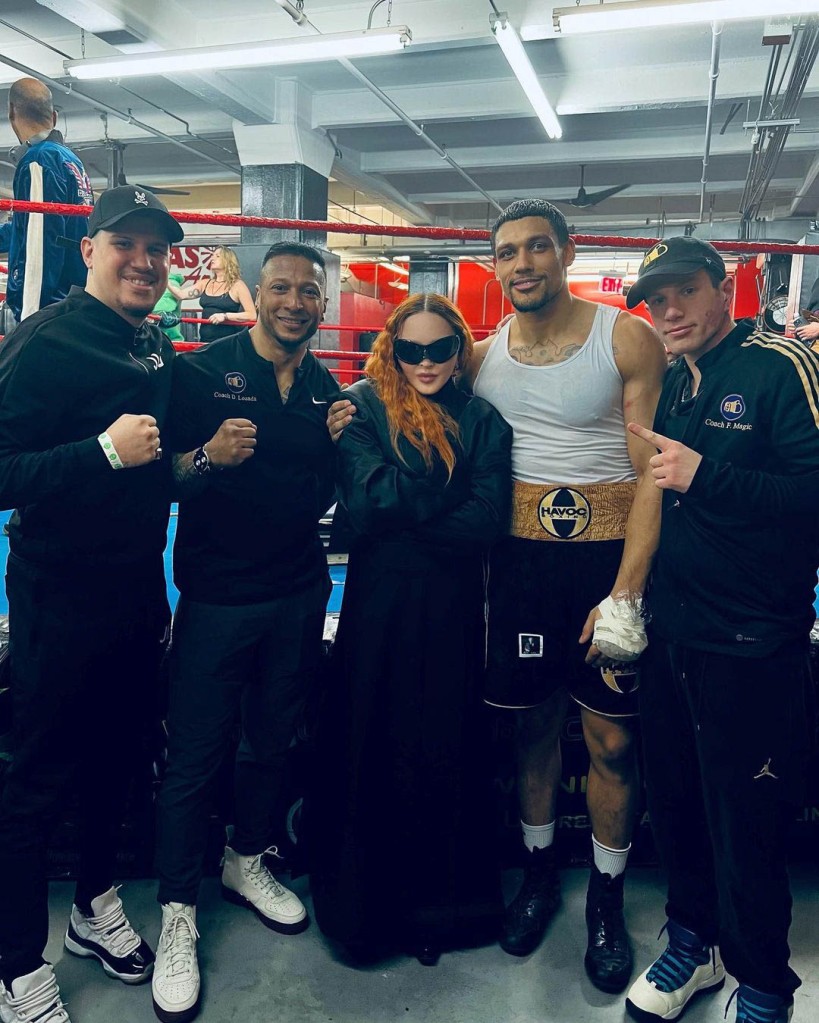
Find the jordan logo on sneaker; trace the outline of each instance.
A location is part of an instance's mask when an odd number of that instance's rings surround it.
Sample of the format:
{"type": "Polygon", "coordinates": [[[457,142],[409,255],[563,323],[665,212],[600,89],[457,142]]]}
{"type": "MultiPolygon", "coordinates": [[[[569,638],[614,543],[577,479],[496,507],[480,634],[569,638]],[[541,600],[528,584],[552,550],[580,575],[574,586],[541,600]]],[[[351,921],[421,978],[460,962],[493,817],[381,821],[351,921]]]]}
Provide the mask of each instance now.
{"type": "Polygon", "coordinates": [[[754,780],[756,780],[766,776],[778,780],[778,776],[770,770],[770,766],[772,758],[768,758],[768,759],[758,774],[754,775],[754,780]]]}

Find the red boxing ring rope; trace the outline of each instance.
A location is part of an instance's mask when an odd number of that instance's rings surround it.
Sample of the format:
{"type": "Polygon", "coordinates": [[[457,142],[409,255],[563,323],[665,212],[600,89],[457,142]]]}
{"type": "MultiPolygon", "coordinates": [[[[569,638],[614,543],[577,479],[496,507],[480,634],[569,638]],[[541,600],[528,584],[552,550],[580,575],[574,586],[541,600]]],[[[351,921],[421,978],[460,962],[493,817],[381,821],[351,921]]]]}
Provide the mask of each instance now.
{"type": "MultiPolygon", "coordinates": [[[[360,235],[470,241],[488,241],[491,232],[485,230],[414,226],[406,227],[390,225],[357,225],[325,221],[273,218],[226,214],[207,214],[170,210],[172,216],[180,223],[202,223],[212,225],[240,226],[360,235]]],[[[777,253],[819,255],[819,245],[805,245],[760,241],[755,242],[724,240],[716,240],[711,243],[720,251],[739,254],[777,253]]],[[[40,203],[10,199],[0,199],[0,210],[76,216],[89,216],[89,207],[64,204],[40,203]]],[[[576,245],[645,250],[662,240],[655,237],[640,238],[603,235],[576,234],[572,236],[576,245]]]]}

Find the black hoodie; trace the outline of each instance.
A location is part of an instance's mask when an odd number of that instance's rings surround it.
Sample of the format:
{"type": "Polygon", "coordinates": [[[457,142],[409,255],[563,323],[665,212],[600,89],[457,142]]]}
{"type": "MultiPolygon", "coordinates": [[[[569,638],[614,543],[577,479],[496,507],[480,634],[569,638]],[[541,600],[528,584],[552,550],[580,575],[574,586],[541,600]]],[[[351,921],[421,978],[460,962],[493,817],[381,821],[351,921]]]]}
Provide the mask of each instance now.
{"type": "Polygon", "coordinates": [[[161,554],[165,546],[170,494],[170,457],[138,468],[112,469],[96,438],[124,413],[149,414],[158,421],[161,441],[170,396],[173,347],[157,327],[146,323],[137,329],[107,306],[75,286],[67,298],[28,317],[0,343],[0,507],[18,509],[10,524],[11,554],[56,573],[81,567],[89,572],[146,568],[144,559],[161,554]]]}

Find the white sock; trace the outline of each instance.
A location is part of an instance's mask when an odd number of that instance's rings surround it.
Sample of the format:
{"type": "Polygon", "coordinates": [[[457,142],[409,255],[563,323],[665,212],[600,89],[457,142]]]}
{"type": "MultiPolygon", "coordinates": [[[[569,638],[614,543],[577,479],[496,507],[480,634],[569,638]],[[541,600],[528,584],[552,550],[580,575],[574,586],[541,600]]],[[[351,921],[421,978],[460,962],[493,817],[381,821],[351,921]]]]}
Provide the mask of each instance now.
{"type": "Polygon", "coordinates": [[[545,825],[535,826],[529,825],[522,821],[521,822],[524,843],[526,847],[530,852],[536,849],[541,849],[549,846],[553,843],[556,825],[556,820],[545,825]]]}
{"type": "Polygon", "coordinates": [[[592,834],[594,863],[600,872],[614,878],[624,872],[631,844],[623,849],[613,849],[602,845],[592,834]]]}

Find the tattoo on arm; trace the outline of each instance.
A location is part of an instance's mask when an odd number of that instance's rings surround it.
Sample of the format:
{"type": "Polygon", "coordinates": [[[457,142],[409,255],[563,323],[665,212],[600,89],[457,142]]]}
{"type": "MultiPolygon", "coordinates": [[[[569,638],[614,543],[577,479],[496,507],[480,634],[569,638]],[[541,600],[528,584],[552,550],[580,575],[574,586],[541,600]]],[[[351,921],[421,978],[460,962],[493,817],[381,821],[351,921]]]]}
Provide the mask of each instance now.
{"type": "Polygon", "coordinates": [[[182,454],[174,453],[173,458],[173,475],[176,493],[178,497],[189,497],[202,492],[207,484],[207,477],[199,474],[194,467],[193,462],[194,451],[182,454]]]}

